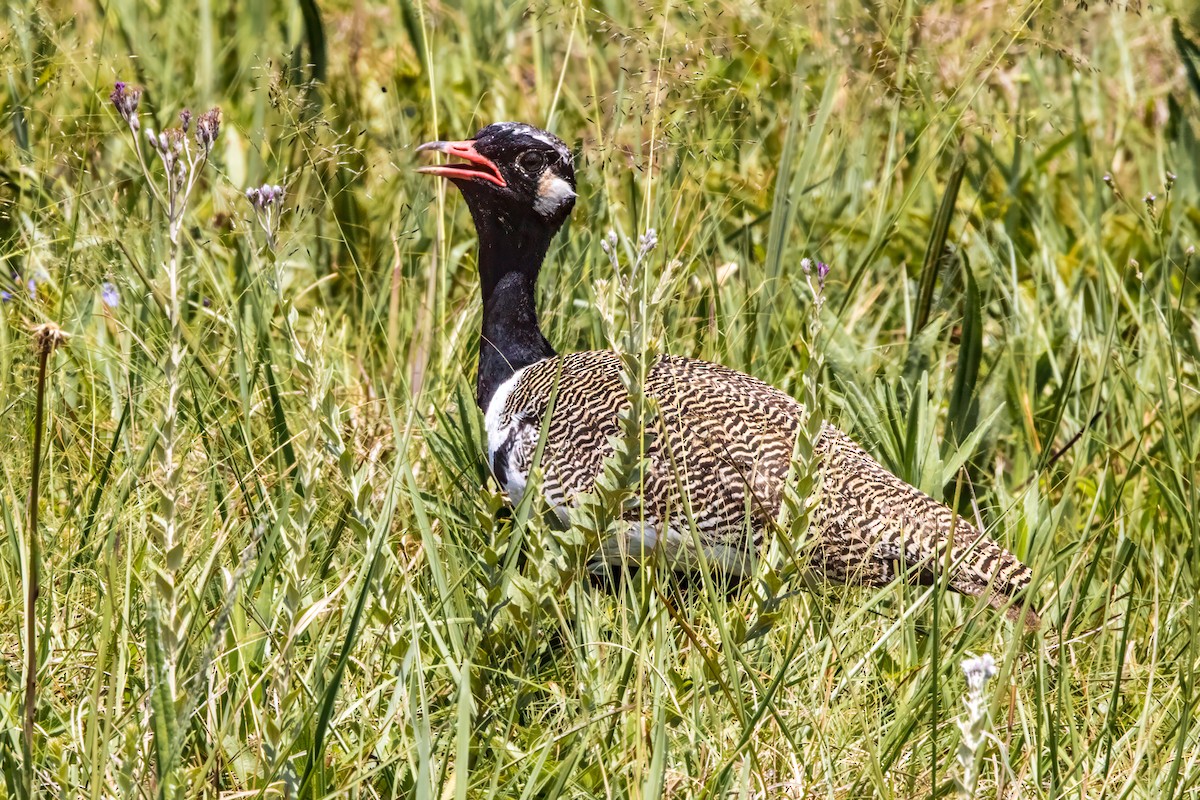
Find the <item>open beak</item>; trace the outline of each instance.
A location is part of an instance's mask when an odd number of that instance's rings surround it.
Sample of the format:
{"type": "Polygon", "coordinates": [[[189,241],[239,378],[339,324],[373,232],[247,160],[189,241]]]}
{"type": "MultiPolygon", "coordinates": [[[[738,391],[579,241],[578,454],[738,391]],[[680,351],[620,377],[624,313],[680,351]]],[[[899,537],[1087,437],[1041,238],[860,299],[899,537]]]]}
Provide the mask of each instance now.
{"type": "Polygon", "coordinates": [[[504,188],[507,184],[494,162],[477,152],[473,139],[464,141],[434,141],[423,144],[416,148],[416,152],[429,151],[438,151],[459,159],[466,163],[453,163],[442,165],[431,165],[419,167],[416,172],[448,178],[475,179],[486,181],[504,188]]]}

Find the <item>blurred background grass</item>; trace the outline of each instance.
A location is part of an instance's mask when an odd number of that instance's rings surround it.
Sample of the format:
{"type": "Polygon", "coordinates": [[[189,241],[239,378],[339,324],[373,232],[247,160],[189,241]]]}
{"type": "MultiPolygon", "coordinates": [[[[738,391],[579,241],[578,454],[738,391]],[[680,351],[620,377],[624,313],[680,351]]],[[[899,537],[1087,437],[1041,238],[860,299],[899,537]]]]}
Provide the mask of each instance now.
{"type": "Polygon", "coordinates": [[[1200,665],[1197,262],[1191,251],[1200,223],[1200,14],[1192,4],[878,2],[434,4],[244,0],[9,2],[0,16],[0,440],[0,659],[0,764],[9,796],[608,797],[919,797],[957,792],[963,656],[988,651],[998,660],[979,797],[1176,797],[1200,793],[1196,671],[1200,665]],[[412,146],[432,138],[462,138],[500,118],[548,126],[576,149],[581,201],[552,251],[540,287],[545,333],[561,351],[606,345],[597,301],[611,270],[596,241],[612,228],[627,242],[653,226],[661,242],[650,267],[677,294],[657,324],[670,351],[724,362],[798,394],[807,303],[798,262],[806,256],[832,265],[822,319],[824,411],[903,478],[952,503],[1036,568],[1046,628],[1032,638],[939,588],[800,592],[774,609],[770,628],[747,593],[722,595],[651,570],[616,595],[561,578],[562,537],[531,507],[511,516],[487,478],[472,388],[479,312],[470,220],[456,195],[412,173],[412,146]],[[171,378],[167,227],[108,94],[117,79],[143,85],[142,126],[164,129],[183,107],[223,109],[222,133],[184,219],[180,261],[184,361],[171,378]],[[28,530],[38,365],[29,326],[57,322],[72,338],[49,357],[38,529],[28,530]],[[287,188],[277,246],[265,246],[243,191],[266,181],[287,188]],[[182,546],[163,545],[164,495],[182,546]],[[26,663],[37,666],[26,723],[26,663]],[[163,470],[164,429],[179,473],[163,470]],[[115,308],[101,300],[105,281],[120,295],[115,308]]]}

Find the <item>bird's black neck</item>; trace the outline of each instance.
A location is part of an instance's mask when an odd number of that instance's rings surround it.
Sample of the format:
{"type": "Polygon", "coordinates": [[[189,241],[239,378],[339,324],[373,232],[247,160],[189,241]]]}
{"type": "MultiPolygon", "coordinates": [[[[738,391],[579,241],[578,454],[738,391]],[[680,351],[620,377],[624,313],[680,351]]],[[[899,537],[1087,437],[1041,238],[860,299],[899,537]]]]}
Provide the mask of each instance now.
{"type": "Polygon", "coordinates": [[[485,411],[497,389],[519,369],[557,354],[541,333],[536,314],[535,289],[541,265],[555,231],[539,220],[515,220],[493,209],[481,214],[473,214],[480,240],[478,261],[483,301],[483,318],[477,386],[477,403],[485,411]]]}

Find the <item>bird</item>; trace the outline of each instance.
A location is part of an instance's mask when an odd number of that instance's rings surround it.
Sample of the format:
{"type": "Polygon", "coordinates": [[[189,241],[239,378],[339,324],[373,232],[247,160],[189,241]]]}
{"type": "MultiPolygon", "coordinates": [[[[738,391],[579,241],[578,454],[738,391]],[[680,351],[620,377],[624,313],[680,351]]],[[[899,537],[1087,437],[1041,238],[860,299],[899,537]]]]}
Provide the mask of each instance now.
{"type": "MultiPolygon", "coordinates": [[[[565,522],[595,484],[621,433],[620,415],[631,403],[619,353],[599,350],[559,354],[542,333],[537,314],[536,283],[550,245],[572,212],[577,198],[573,154],[559,137],[526,123],[500,122],[487,125],[466,141],[429,141],[415,150],[446,154],[452,161],[421,165],[416,171],[450,180],[464,197],[477,233],[477,265],[483,306],[475,398],[484,417],[488,467],[513,504],[522,498],[541,442],[542,495],[565,522]]],[[[748,573],[780,514],[795,443],[805,410],[799,401],[759,379],[715,363],[663,353],[648,368],[643,391],[655,403],[657,435],[646,439],[646,468],[640,502],[622,533],[601,542],[588,567],[602,569],[641,563],[657,552],[682,573],[712,565],[736,577],[748,573]]],[[[981,598],[1014,621],[1036,630],[1041,621],[1026,597],[1034,575],[1020,559],[945,506],[888,471],[848,435],[826,421],[813,448],[821,473],[821,489],[810,519],[816,537],[808,568],[834,582],[882,587],[898,580],[927,586],[948,568],[947,585],[958,593],[981,598]]]]}

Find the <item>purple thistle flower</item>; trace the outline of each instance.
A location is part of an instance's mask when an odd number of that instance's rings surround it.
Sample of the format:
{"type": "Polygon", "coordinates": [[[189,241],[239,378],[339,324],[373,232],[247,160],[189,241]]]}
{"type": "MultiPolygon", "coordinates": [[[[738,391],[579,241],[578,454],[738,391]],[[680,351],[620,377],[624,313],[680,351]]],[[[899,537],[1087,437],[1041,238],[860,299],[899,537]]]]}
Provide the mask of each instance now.
{"type": "Polygon", "coordinates": [[[182,128],[185,133],[189,130],[190,123],[192,118],[192,113],[189,108],[184,108],[179,115],[182,128]]]}
{"type": "Polygon", "coordinates": [[[208,111],[201,114],[196,121],[195,137],[198,144],[205,155],[209,154],[218,137],[222,115],[220,107],[214,107],[208,111]]]}
{"type": "Polygon", "coordinates": [[[825,280],[831,269],[828,264],[822,261],[818,261],[814,262],[811,258],[805,257],[800,260],[800,265],[803,271],[807,275],[812,275],[815,270],[819,290],[824,288],[825,280]]]}
{"type": "Polygon", "coordinates": [[[815,272],[816,271],[818,287],[818,291],[823,293],[826,279],[830,271],[829,265],[822,261],[818,261],[815,272]]]}
{"type": "Polygon", "coordinates": [[[117,308],[120,301],[120,296],[117,287],[111,282],[105,281],[101,287],[101,298],[104,305],[111,309],[117,308]]]}
{"type": "Polygon", "coordinates": [[[148,144],[159,156],[164,168],[170,189],[177,192],[183,187],[186,176],[187,164],[181,156],[183,152],[186,139],[184,131],[178,128],[170,128],[156,133],[151,129],[147,128],[145,133],[148,144]]]}
{"type": "Polygon", "coordinates": [[[137,112],[142,91],[139,87],[128,87],[124,81],[117,81],[114,85],[114,89],[110,95],[110,100],[122,118],[135,132],[139,128],[139,122],[137,112]]]}
{"type": "Polygon", "coordinates": [[[257,211],[265,211],[272,207],[282,206],[285,192],[283,187],[279,185],[264,184],[260,187],[252,187],[246,191],[245,196],[257,211]]]}

